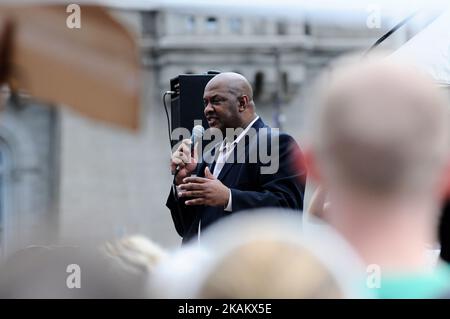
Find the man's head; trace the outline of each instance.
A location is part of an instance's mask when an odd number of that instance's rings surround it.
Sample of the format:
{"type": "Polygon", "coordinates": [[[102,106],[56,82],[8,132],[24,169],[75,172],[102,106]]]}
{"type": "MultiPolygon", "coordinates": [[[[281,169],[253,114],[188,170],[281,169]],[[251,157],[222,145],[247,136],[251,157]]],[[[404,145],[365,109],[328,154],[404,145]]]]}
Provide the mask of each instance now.
{"type": "Polygon", "coordinates": [[[337,68],[328,78],[327,87],[321,92],[314,124],[313,151],[313,169],[316,175],[327,188],[335,190],[339,189],[356,196],[376,198],[377,200],[399,198],[438,197],[438,187],[442,187],[443,177],[449,155],[449,105],[443,95],[430,79],[412,68],[395,64],[386,60],[371,60],[337,68]]]}
{"type": "Polygon", "coordinates": [[[239,74],[230,72],[226,72],[217,75],[210,80],[206,86],[204,92],[204,103],[205,107],[204,112],[210,127],[217,128],[224,132],[228,128],[235,128],[244,127],[249,124],[255,115],[255,106],[253,100],[253,92],[251,86],[244,76],[239,74]]]}

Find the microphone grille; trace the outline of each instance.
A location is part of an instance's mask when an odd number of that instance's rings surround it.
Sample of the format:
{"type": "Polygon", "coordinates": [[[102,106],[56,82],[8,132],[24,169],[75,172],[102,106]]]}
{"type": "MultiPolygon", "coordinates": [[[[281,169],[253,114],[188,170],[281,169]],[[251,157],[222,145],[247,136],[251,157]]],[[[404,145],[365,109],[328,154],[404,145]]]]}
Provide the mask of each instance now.
{"type": "Polygon", "coordinates": [[[192,135],[196,138],[200,137],[200,138],[202,137],[204,133],[204,129],[203,126],[199,125],[198,125],[194,126],[194,127],[192,131],[192,135]]]}

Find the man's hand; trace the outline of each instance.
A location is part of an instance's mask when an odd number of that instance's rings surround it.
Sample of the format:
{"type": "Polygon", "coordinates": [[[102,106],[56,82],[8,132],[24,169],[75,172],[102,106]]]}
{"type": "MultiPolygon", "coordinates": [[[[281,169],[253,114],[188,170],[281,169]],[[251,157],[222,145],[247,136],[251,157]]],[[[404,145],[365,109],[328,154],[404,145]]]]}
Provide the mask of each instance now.
{"type": "Polygon", "coordinates": [[[175,179],[175,184],[177,185],[181,184],[183,179],[191,175],[192,171],[194,171],[197,165],[196,151],[197,145],[195,145],[194,151],[194,155],[195,156],[191,157],[191,139],[184,139],[176,151],[172,154],[170,168],[173,174],[176,172],[177,167],[179,167],[179,170],[175,179]]]}
{"type": "Polygon", "coordinates": [[[208,167],[205,167],[205,178],[199,177],[188,177],[183,180],[184,184],[179,185],[179,197],[192,197],[193,199],[188,200],[184,203],[189,206],[194,205],[219,206],[225,207],[228,203],[229,197],[229,188],[222,184],[223,183],[213,176],[208,167]]]}

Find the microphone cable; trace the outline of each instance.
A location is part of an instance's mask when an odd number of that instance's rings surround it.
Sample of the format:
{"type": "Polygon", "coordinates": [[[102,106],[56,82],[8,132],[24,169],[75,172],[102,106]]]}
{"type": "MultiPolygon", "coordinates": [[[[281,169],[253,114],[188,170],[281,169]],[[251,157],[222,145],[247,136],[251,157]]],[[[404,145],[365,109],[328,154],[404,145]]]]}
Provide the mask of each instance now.
{"type": "Polygon", "coordinates": [[[404,25],[418,13],[418,11],[416,11],[411,14],[398,23],[386,33],[375,42],[363,55],[363,57],[366,57],[371,51],[377,47],[383,42],[400,28],[404,25]]]}
{"type": "Polygon", "coordinates": [[[172,145],[171,134],[172,130],[169,116],[168,109],[166,103],[166,97],[167,95],[171,95],[175,93],[174,91],[169,91],[171,90],[164,92],[162,99],[167,121],[169,145],[172,150],[172,145]]]}

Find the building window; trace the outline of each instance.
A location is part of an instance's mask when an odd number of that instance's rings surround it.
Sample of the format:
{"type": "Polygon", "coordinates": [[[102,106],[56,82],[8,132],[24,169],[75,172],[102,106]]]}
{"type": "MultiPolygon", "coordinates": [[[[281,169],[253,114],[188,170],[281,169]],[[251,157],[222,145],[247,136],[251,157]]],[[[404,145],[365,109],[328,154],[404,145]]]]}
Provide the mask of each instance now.
{"type": "Polygon", "coordinates": [[[0,256],[4,254],[5,250],[6,240],[6,228],[7,208],[6,210],[7,204],[7,198],[6,191],[7,193],[8,169],[8,150],[5,143],[0,139],[0,256]]]}
{"type": "Polygon", "coordinates": [[[142,14],[142,31],[143,35],[147,36],[158,36],[158,26],[157,28],[159,18],[158,13],[155,11],[144,11],[140,14],[142,14]]]}
{"type": "Polygon", "coordinates": [[[242,33],[242,20],[239,18],[230,18],[229,21],[229,26],[231,33],[238,34],[242,33]]]}
{"type": "Polygon", "coordinates": [[[260,19],[256,21],[255,21],[254,25],[254,29],[253,30],[255,35],[265,35],[267,32],[267,21],[264,19],[260,19]]]}
{"type": "Polygon", "coordinates": [[[194,33],[196,25],[196,21],[194,16],[186,16],[185,19],[185,30],[189,33],[194,33]]]}
{"type": "Polygon", "coordinates": [[[281,81],[281,86],[283,95],[284,94],[288,94],[289,90],[289,80],[288,73],[286,72],[282,72],[281,81]]]}
{"type": "Polygon", "coordinates": [[[207,17],[206,22],[206,29],[207,31],[212,33],[217,32],[218,28],[218,21],[216,17],[207,17]]]}
{"type": "Polygon", "coordinates": [[[311,34],[311,26],[309,22],[305,22],[304,27],[304,34],[310,36],[311,34]]]}
{"type": "Polygon", "coordinates": [[[259,71],[255,74],[254,91],[254,97],[255,101],[257,101],[261,98],[264,87],[264,73],[259,71]]]}
{"type": "Polygon", "coordinates": [[[277,34],[280,35],[287,35],[288,31],[288,26],[286,22],[280,21],[278,22],[277,23],[277,34]]]}

